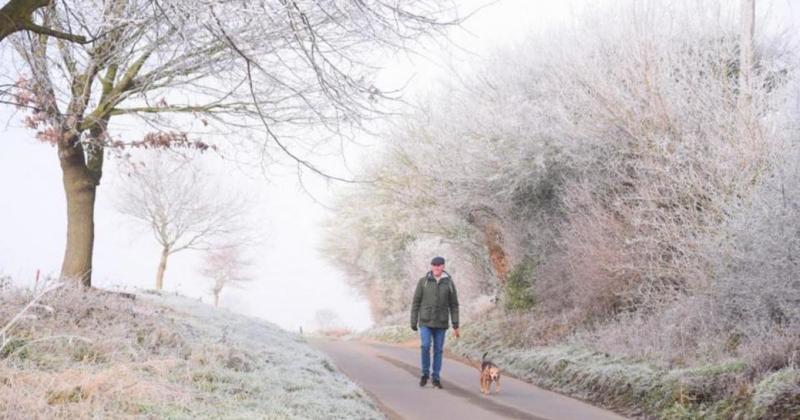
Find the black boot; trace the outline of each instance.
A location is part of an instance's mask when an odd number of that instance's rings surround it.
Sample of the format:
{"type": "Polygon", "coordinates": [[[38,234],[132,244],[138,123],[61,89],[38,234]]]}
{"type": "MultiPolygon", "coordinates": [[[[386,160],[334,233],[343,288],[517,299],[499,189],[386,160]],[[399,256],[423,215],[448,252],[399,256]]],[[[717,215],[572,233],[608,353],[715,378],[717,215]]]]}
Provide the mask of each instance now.
{"type": "Polygon", "coordinates": [[[442,386],[440,381],[438,378],[434,378],[432,381],[433,388],[434,387],[440,389],[442,389],[442,386]]]}
{"type": "Polygon", "coordinates": [[[429,377],[426,375],[422,375],[419,383],[420,387],[424,387],[427,383],[429,377]]]}

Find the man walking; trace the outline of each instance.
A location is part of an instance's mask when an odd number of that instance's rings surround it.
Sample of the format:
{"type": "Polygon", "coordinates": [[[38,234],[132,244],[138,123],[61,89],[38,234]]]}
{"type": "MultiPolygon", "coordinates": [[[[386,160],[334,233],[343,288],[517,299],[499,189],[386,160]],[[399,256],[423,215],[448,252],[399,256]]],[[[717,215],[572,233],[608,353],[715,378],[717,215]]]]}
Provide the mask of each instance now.
{"type": "Polygon", "coordinates": [[[412,302],[411,315],[411,327],[415,332],[419,328],[421,343],[421,373],[420,386],[426,386],[430,373],[430,354],[431,344],[433,344],[433,360],[432,383],[434,387],[441,389],[440,375],[445,334],[451,318],[455,336],[459,338],[459,306],[456,289],[453,280],[444,269],[445,260],[441,257],[434,257],[431,262],[431,270],[418,281],[412,302]]]}

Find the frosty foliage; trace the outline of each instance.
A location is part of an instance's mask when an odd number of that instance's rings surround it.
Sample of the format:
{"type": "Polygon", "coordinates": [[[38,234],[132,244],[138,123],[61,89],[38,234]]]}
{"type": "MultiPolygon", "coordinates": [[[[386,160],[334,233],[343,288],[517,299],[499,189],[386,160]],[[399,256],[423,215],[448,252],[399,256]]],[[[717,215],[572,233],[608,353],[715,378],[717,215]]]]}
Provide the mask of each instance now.
{"type": "Polygon", "coordinates": [[[366,173],[375,183],[345,190],[331,226],[328,253],[376,307],[387,308],[385,295],[406,298],[396,309],[404,312],[410,295],[402,268],[423,266],[411,250],[439,241],[448,244],[451,260],[476,268],[457,279],[478,292],[503,298],[507,269],[530,263],[536,267],[530,279],[536,300],[526,335],[534,341],[560,340],[575,334],[590,345],[619,353],[654,356],[678,364],[704,359],[751,355],[756,342],[773,337],[787,353],[771,366],[752,360],[755,369],[776,369],[790,362],[792,343],[783,339],[800,328],[797,312],[800,289],[796,280],[797,216],[797,115],[796,58],[784,37],[757,31],[750,101],[742,101],[739,20],[736,10],[714,1],[693,2],[621,2],[608,11],[587,14],[571,26],[496,53],[480,67],[425,98],[417,111],[397,120],[388,131],[389,144],[366,173]],[[496,263],[500,246],[506,265],[496,263]]]}
{"type": "MultiPolygon", "coordinates": [[[[128,0],[111,2],[84,0],[69,3],[56,3],[37,14],[36,19],[64,32],[77,27],[96,41],[85,45],[23,34],[15,37],[13,43],[26,66],[11,80],[4,81],[15,86],[16,104],[32,109],[32,127],[46,133],[48,126],[63,131],[71,128],[84,142],[116,148],[137,144],[135,138],[121,138],[118,132],[105,132],[108,121],[126,115],[143,119],[159,136],[177,130],[179,135],[207,136],[239,134],[240,139],[222,139],[240,146],[245,138],[261,143],[279,141],[266,135],[289,134],[282,129],[288,126],[295,132],[311,126],[342,134],[352,125],[376,112],[375,102],[392,96],[372,84],[371,76],[375,68],[368,55],[371,50],[399,50],[419,38],[437,32],[459,19],[450,3],[417,0],[387,3],[381,1],[325,2],[301,0],[285,2],[221,2],[201,0],[128,0]],[[101,124],[103,133],[84,132],[101,124]]],[[[320,145],[313,142],[305,143],[299,136],[291,137],[300,152],[320,145]]],[[[145,147],[170,146],[170,142],[139,145],[145,147]]]]}

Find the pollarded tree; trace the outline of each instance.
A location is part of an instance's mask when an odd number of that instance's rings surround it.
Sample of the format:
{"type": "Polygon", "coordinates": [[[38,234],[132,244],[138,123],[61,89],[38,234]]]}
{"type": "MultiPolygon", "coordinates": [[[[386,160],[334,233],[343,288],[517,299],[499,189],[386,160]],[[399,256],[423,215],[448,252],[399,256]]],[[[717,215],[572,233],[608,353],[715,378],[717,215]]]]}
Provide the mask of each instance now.
{"type": "Polygon", "coordinates": [[[36,136],[55,145],[62,170],[68,216],[67,243],[61,274],[91,284],[95,197],[102,175],[104,157],[110,150],[133,146],[159,148],[208,146],[197,139],[213,140],[271,163],[279,152],[292,158],[299,168],[322,174],[308,159],[324,145],[339,145],[337,137],[347,134],[365,118],[376,115],[376,100],[388,97],[369,80],[375,69],[369,62],[376,48],[405,48],[410,41],[443,28],[455,7],[433,0],[377,1],[237,1],[169,0],[158,2],[143,0],[81,0],[67,5],[58,3],[44,9],[41,19],[57,30],[78,26],[103,36],[88,45],[58,42],[50,37],[23,33],[15,36],[15,44],[27,67],[17,81],[16,102],[32,110],[26,124],[38,131],[36,136]],[[151,132],[136,138],[120,138],[111,122],[124,117],[141,119],[151,132]],[[320,136],[320,128],[336,135],[320,136]]]}
{"type": "Polygon", "coordinates": [[[244,244],[252,242],[246,235],[246,212],[249,205],[241,194],[225,193],[226,187],[212,180],[212,176],[196,161],[175,160],[158,154],[145,161],[143,165],[132,165],[129,178],[120,186],[117,205],[119,211],[140,221],[149,227],[161,248],[161,252],[156,277],[155,288],[161,291],[169,257],[174,254],[186,250],[207,250],[213,248],[215,243],[222,241],[244,244]]]}

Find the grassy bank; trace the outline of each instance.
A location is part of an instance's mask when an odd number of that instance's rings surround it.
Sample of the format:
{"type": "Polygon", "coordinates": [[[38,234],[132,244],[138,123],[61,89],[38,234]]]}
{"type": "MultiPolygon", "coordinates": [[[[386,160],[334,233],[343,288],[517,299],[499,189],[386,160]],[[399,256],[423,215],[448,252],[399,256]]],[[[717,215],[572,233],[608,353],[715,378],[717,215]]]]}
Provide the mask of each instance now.
{"type": "MultiPolygon", "coordinates": [[[[448,336],[447,349],[452,353],[477,361],[484,352],[489,352],[491,359],[513,376],[530,382],[634,417],[674,419],[777,419],[800,418],[800,368],[787,367],[755,380],[750,378],[746,363],[734,360],[719,364],[692,368],[668,369],[643,360],[634,360],[572,346],[534,347],[528,348],[511,346],[502,334],[505,329],[501,321],[487,321],[463,327],[461,339],[448,336]]],[[[393,343],[409,341],[416,335],[406,326],[382,326],[362,333],[359,337],[393,343]]]]}
{"type": "Polygon", "coordinates": [[[478,359],[486,351],[490,352],[491,358],[511,374],[535,384],[637,417],[654,418],[717,418],[721,419],[738,418],[746,419],[767,418],[800,418],[800,371],[795,367],[784,368],[754,382],[748,375],[748,369],[744,363],[734,360],[721,364],[679,369],[665,369],[642,360],[634,360],[571,346],[522,348],[505,345],[502,335],[504,328],[500,320],[465,326],[461,339],[450,341],[449,351],[473,359],[478,359]]]}
{"type": "MultiPolygon", "coordinates": [[[[0,355],[0,418],[168,418],[179,419],[212,418],[240,419],[251,418],[289,419],[348,418],[384,418],[359,388],[338,372],[324,356],[309,347],[302,338],[266,322],[215,309],[199,302],[172,295],[139,294],[128,296],[101,291],[62,287],[45,296],[27,310],[8,334],[0,355]]],[[[0,296],[0,324],[5,325],[32,299],[30,292],[4,290],[0,296]]]]}

